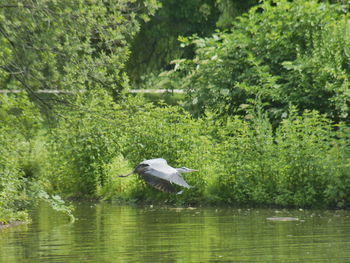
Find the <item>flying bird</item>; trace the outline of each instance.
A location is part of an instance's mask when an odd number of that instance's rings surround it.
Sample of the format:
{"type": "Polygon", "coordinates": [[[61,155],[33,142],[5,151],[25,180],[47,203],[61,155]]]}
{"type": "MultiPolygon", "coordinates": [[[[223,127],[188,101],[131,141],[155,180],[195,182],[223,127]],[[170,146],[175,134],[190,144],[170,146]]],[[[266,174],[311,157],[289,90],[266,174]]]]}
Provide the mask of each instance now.
{"type": "Polygon", "coordinates": [[[195,172],[199,170],[190,169],[185,167],[179,168],[174,168],[168,165],[167,160],[160,158],[145,160],[136,166],[134,170],[130,173],[126,175],[121,175],[118,177],[126,177],[136,173],[145,181],[152,186],[157,189],[164,192],[181,194],[183,191],[177,192],[177,191],[173,184],[188,188],[192,187],[182,178],[181,173],[195,172]]]}

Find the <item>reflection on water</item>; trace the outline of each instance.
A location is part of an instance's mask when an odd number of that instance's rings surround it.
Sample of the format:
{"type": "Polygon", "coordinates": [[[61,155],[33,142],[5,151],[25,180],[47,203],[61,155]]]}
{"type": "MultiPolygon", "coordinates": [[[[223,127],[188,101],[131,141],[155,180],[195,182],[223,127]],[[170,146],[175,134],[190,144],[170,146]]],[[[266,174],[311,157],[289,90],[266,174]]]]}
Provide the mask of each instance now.
{"type": "Polygon", "coordinates": [[[203,208],[191,209],[155,207],[141,207],[123,206],[106,203],[98,204],[84,203],[77,205],[76,214],[79,219],[73,224],[67,223],[66,218],[44,206],[35,211],[33,223],[0,231],[0,262],[164,262],[350,262],[350,211],[286,211],[222,208],[203,208]],[[273,217],[296,217],[301,220],[266,220],[273,217]]]}

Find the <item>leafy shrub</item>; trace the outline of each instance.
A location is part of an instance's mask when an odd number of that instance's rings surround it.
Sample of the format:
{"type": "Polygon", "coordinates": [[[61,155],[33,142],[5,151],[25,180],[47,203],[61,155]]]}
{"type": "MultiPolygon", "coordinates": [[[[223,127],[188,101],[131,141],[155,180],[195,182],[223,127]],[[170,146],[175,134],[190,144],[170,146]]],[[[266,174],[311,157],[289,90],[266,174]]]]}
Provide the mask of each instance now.
{"type": "MultiPolygon", "coordinates": [[[[210,143],[206,138],[206,133],[203,127],[204,123],[194,119],[187,113],[178,107],[156,107],[151,104],[143,104],[141,107],[134,111],[129,117],[122,141],[122,152],[124,157],[134,166],[142,160],[161,157],[167,160],[169,164],[175,167],[187,166],[193,168],[199,168],[201,156],[208,150],[210,143]]],[[[131,195],[135,198],[144,200],[148,198],[159,199],[166,199],[171,202],[187,200],[189,202],[196,202],[203,197],[203,193],[205,186],[204,179],[199,173],[191,175],[187,175],[186,180],[195,186],[191,191],[187,191],[184,195],[170,197],[148,187],[144,188],[143,182],[136,187],[131,195]]]]}
{"type": "Polygon", "coordinates": [[[14,220],[22,219],[26,219],[26,214],[24,211],[25,205],[27,198],[24,192],[24,182],[22,179],[23,174],[20,169],[17,158],[16,150],[14,142],[15,142],[15,138],[4,131],[4,130],[1,126],[0,131],[0,143],[2,146],[0,149],[0,222],[8,222],[14,220]]]}
{"type": "Polygon", "coordinates": [[[243,118],[238,116],[218,119],[214,114],[206,113],[207,117],[200,119],[194,119],[177,107],[166,107],[160,108],[135,100],[128,107],[129,114],[125,115],[123,130],[120,139],[120,147],[123,158],[129,162],[129,169],[144,159],[163,157],[174,167],[183,166],[199,169],[199,172],[189,175],[185,175],[185,179],[194,187],[178,196],[161,193],[146,184],[136,177],[125,179],[115,179],[114,183],[119,192],[116,196],[123,199],[141,202],[156,202],[198,204],[204,203],[294,206],[304,207],[319,206],[347,207],[349,205],[347,197],[349,190],[348,162],[349,158],[348,131],[345,125],[336,128],[326,116],[313,111],[306,111],[300,116],[294,106],[290,108],[277,129],[274,128],[262,106],[246,109],[250,113],[243,118]]]}
{"type": "Polygon", "coordinates": [[[0,127],[0,141],[3,146],[0,151],[0,195],[1,213],[14,218],[23,217],[25,208],[39,200],[45,200],[54,208],[72,217],[72,211],[57,194],[78,197],[130,200],[140,202],[160,202],[172,204],[201,204],[206,203],[225,204],[272,205],[309,207],[314,206],[349,207],[350,179],[349,174],[349,127],[342,123],[334,126],[326,116],[313,111],[305,111],[301,116],[293,106],[289,109],[278,127],[274,128],[262,106],[258,103],[252,109],[245,105],[248,115],[220,118],[206,111],[206,117],[196,119],[179,107],[157,107],[144,101],[140,96],[130,97],[116,105],[104,91],[81,97],[80,107],[75,110],[56,109],[60,116],[55,126],[50,126],[48,134],[43,135],[41,123],[27,125],[37,112],[24,97],[21,103],[23,109],[17,117],[8,113],[16,104],[12,98],[3,97],[0,113],[6,125],[0,127]],[[136,176],[123,179],[115,176],[129,171],[142,160],[163,157],[174,167],[186,166],[200,171],[184,176],[192,188],[179,195],[169,195],[152,188],[136,176]],[[37,127],[37,134],[25,135],[26,126],[32,131],[37,127]],[[18,130],[11,129],[14,122],[18,130]]]}
{"type": "Polygon", "coordinates": [[[52,128],[49,136],[50,162],[54,168],[49,175],[51,184],[51,188],[54,192],[83,197],[96,197],[96,193],[99,187],[104,186],[108,179],[109,164],[119,151],[118,140],[120,135],[119,124],[122,124],[123,119],[117,114],[113,115],[113,110],[115,106],[108,95],[102,91],[99,93],[93,93],[91,96],[83,97],[80,103],[80,108],[68,112],[67,109],[57,109],[61,117],[58,121],[55,127],[52,128]]]}
{"type": "Polygon", "coordinates": [[[17,96],[13,97],[5,95],[0,96],[0,118],[1,122],[0,131],[0,214],[0,220],[6,222],[19,219],[26,219],[26,214],[25,209],[29,203],[29,198],[26,187],[26,172],[21,165],[23,158],[29,150],[29,140],[33,138],[38,128],[39,119],[34,118],[38,113],[35,108],[28,100],[27,96],[17,96]]]}
{"type": "Polygon", "coordinates": [[[28,216],[26,211],[29,206],[41,200],[49,202],[54,209],[62,211],[68,215],[73,219],[72,208],[67,206],[59,197],[54,198],[45,192],[45,173],[48,168],[47,163],[47,157],[40,140],[44,139],[39,132],[42,128],[42,124],[39,111],[35,105],[30,102],[27,96],[23,95],[16,95],[12,96],[2,95],[0,98],[0,118],[1,122],[0,131],[0,142],[1,146],[0,151],[0,222],[9,222],[15,220],[27,220],[28,216]]]}
{"type": "Polygon", "coordinates": [[[116,177],[116,171],[125,172],[138,164],[141,160],[163,157],[173,166],[187,166],[198,169],[198,162],[202,155],[209,151],[207,148],[210,143],[209,139],[205,139],[204,123],[193,118],[178,107],[156,107],[140,98],[129,98],[118,104],[113,103],[108,95],[97,94],[86,100],[79,111],[70,113],[59,120],[57,126],[51,129],[50,138],[50,158],[51,167],[55,167],[49,175],[52,191],[59,193],[65,193],[72,196],[89,197],[96,197],[101,194],[112,197],[111,191],[115,191],[114,196],[124,199],[128,198],[140,200],[166,200],[173,202],[186,200],[196,202],[203,197],[205,186],[205,179],[200,175],[188,176],[188,181],[195,186],[194,190],[180,197],[165,195],[150,187],[136,177],[122,179],[116,177]]]}
{"type": "Polygon", "coordinates": [[[239,106],[253,99],[259,98],[264,102],[268,103],[266,107],[272,117],[278,118],[288,110],[289,104],[295,105],[302,111],[306,109],[315,110],[326,114],[336,120],[346,120],[349,113],[349,84],[350,66],[349,53],[350,41],[347,8],[340,5],[299,0],[293,1],[282,0],[277,2],[265,1],[261,4],[252,8],[247,14],[239,18],[234,24],[231,32],[217,32],[210,38],[181,38],[185,45],[192,44],[196,46],[196,57],[191,60],[175,60],[175,71],[170,72],[176,81],[175,88],[181,87],[186,88],[189,94],[188,101],[195,113],[200,114],[207,108],[223,114],[236,114],[240,110],[239,106]]]}
{"type": "Polygon", "coordinates": [[[283,172],[278,178],[276,203],[286,205],[290,205],[309,206],[313,204],[321,204],[325,201],[324,192],[328,179],[333,176],[329,171],[329,167],[325,166],[325,159],[329,156],[332,143],[335,139],[332,133],[332,126],[329,120],[316,112],[311,112],[307,111],[301,116],[297,116],[295,112],[291,110],[289,118],[283,120],[276,133],[277,152],[281,164],[283,164],[283,172]]]}
{"type": "Polygon", "coordinates": [[[325,204],[331,207],[349,207],[350,205],[350,138],[350,133],[349,126],[344,125],[344,123],[338,124],[338,129],[335,134],[336,140],[332,141],[332,146],[327,157],[324,161],[324,166],[327,167],[330,175],[327,179],[327,185],[324,193],[325,195],[325,204]]]}
{"type": "Polygon", "coordinates": [[[260,113],[255,112],[261,116],[256,116],[249,120],[245,120],[238,117],[228,118],[225,125],[220,132],[220,137],[224,140],[218,146],[219,162],[222,162],[220,176],[216,176],[216,180],[212,182],[213,196],[217,195],[216,200],[220,202],[240,204],[249,203],[254,203],[258,204],[269,203],[274,193],[276,183],[275,178],[275,171],[278,164],[273,161],[274,157],[274,147],[275,149],[273,134],[271,125],[266,117],[260,113]]]}
{"type": "Polygon", "coordinates": [[[349,133],[343,132],[348,130],[343,127],[342,132],[333,130],[333,126],[326,117],[315,112],[306,111],[302,116],[298,116],[295,108],[290,108],[288,118],[284,119],[278,129],[274,131],[266,115],[256,112],[252,119],[247,120],[237,117],[229,119],[222,132],[223,143],[218,146],[219,162],[222,162],[218,174],[208,187],[211,192],[211,201],[220,203],[243,204],[255,204],[310,207],[308,206],[326,206],[330,204],[340,207],[349,207],[349,201],[345,193],[349,193],[349,175],[348,171],[349,155],[348,139],[349,133]]]}

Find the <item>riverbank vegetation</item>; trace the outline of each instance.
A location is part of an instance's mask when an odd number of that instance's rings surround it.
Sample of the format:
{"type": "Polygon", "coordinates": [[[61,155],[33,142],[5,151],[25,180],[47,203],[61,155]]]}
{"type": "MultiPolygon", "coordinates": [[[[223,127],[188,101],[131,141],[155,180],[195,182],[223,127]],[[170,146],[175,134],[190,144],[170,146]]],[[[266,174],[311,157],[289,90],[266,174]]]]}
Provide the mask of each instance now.
{"type": "MultiPolygon", "coordinates": [[[[349,8],[348,4],[297,0],[292,2],[282,0],[258,4],[253,1],[243,6],[225,1],[198,1],[199,7],[191,6],[198,14],[192,17],[185,11],[173,14],[175,27],[177,18],[194,26],[188,31],[181,31],[182,26],[171,32],[171,47],[173,34],[178,34],[179,42],[175,53],[170,53],[165,61],[150,57],[150,71],[142,75],[136,66],[145,47],[141,45],[143,38],[151,42],[152,34],[145,36],[145,32],[157,32],[157,21],[173,8],[155,1],[91,2],[83,1],[49,3],[45,1],[22,1],[17,5],[2,5],[0,11],[0,87],[8,92],[0,95],[0,221],[7,222],[17,219],[26,220],[26,208],[42,200],[73,218],[72,208],[62,199],[86,198],[135,202],[198,205],[244,205],[300,207],[348,208],[350,193],[350,142],[349,109],[350,43],[349,8]],[[192,187],[181,195],[171,195],[154,190],[136,177],[118,178],[118,174],[128,172],[143,159],[163,157],[174,167],[185,166],[198,169],[197,173],[185,176],[192,187]],[[131,85],[149,88],[183,89],[187,92],[179,103],[152,102],[139,95],[131,95],[126,92],[131,85]],[[58,90],[63,93],[40,93],[40,90],[58,90]],[[231,14],[220,5],[231,5],[231,14]],[[168,64],[168,57],[180,56],[168,64]],[[137,34],[142,27],[148,29],[137,34]],[[236,15],[247,11],[243,16],[236,15]]],[[[156,50],[167,52],[165,47],[157,46],[156,50]]],[[[167,32],[168,22],[159,32],[167,32]]]]}

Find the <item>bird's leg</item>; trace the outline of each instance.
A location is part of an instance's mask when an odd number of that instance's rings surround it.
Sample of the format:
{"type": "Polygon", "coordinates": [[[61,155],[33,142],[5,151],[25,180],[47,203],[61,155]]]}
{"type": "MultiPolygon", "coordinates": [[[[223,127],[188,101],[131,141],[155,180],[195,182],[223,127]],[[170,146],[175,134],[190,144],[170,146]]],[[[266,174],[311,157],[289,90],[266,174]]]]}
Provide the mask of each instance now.
{"type": "Polygon", "coordinates": [[[134,171],[130,173],[125,175],[120,175],[117,177],[126,177],[131,175],[135,172],[134,171]]]}

